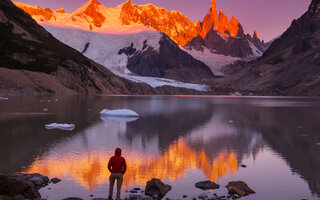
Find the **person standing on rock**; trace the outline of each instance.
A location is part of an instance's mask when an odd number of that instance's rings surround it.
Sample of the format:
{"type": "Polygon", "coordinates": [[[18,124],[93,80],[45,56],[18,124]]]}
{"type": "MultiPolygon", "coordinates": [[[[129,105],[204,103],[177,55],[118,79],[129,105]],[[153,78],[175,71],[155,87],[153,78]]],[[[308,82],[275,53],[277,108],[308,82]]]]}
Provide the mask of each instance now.
{"type": "Polygon", "coordinates": [[[108,169],[111,173],[110,177],[109,178],[110,184],[109,191],[109,195],[108,199],[112,199],[113,193],[113,189],[115,180],[117,180],[117,191],[116,200],[120,200],[120,196],[121,188],[123,180],[123,175],[125,174],[126,170],[126,164],[125,157],[124,159],[121,155],[121,150],[120,148],[116,148],[115,153],[115,155],[110,158],[108,165],[108,169]]]}

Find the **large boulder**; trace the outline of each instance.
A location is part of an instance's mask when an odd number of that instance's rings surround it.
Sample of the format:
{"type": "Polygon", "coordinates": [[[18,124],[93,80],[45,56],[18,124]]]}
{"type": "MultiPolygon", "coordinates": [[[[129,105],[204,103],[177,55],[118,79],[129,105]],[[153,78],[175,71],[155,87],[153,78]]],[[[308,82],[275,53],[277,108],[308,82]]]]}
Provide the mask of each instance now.
{"type": "Polygon", "coordinates": [[[0,200],[10,200],[9,196],[4,195],[0,195],[0,200]]]}
{"type": "Polygon", "coordinates": [[[22,195],[26,198],[31,199],[41,199],[40,193],[38,191],[33,183],[29,179],[22,176],[12,175],[0,175],[0,195],[7,195],[11,197],[13,197],[17,195],[22,195]]]}
{"type": "Polygon", "coordinates": [[[218,189],[219,187],[219,185],[211,181],[208,180],[206,181],[197,182],[195,185],[195,187],[205,190],[208,189],[218,189]]]}
{"type": "Polygon", "coordinates": [[[154,198],[158,198],[160,199],[165,196],[167,192],[171,190],[172,187],[170,185],[166,184],[165,184],[159,179],[153,178],[153,179],[147,182],[145,190],[145,194],[150,196],[154,198]]]}
{"type": "Polygon", "coordinates": [[[256,192],[252,190],[245,182],[241,181],[233,181],[231,182],[230,182],[225,186],[228,190],[230,194],[237,194],[241,196],[250,195],[248,194],[253,194],[256,192]]]}

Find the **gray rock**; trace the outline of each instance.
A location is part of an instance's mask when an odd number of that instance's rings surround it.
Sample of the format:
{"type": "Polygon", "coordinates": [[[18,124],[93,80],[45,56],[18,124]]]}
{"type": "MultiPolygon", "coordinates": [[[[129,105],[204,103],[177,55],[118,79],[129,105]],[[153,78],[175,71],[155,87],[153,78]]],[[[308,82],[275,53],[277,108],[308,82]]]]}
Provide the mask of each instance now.
{"type": "Polygon", "coordinates": [[[202,181],[195,184],[195,187],[205,190],[208,189],[218,189],[220,186],[217,184],[211,181],[207,180],[208,181],[202,181]]]}
{"type": "Polygon", "coordinates": [[[48,181],[49,183],[49,178],[48,177],[38,173],[32,173],[34,174],[30,174],[30,179],[32,179],[34,177],[38,177],[42,179],[43,181],[47,183],[48,181]]]}
{"type": "Polygon", "coordinates": [[[145,190],[145,194],[153,197],[154,198],[161,198],[165,196],[167,192],[171,190],[171,186],[167,184],[165,184],[159,179],[153,178],[153,179],[147,182],[145,190]]]}
{"type": "Polygon", "coordinates": [[[35,185],[24,175],[10,175],[4,176],[6,175],[0,175],[0,194],[5,194],[9,196],[23,195],[26,198],[33,199],[37,199],[41,198],[37,188],[35,188],[35,185]]]}
{"type": "Polygon", "coordinates": [[[138,193],[138,191],[136,190],[130,190],[130,193],[138,193]]]}
{"type": "Polygon", "coordinates": [[[57,178],[52,178],[50,181],[55,184],[61,181],[61,179],[57,178]]]}
{"type": "Polygon", "coordinates": [[[46,182],[40,177],[37,176],[33,177],[29,180],[37,186],[41,186],[46,182]]]}

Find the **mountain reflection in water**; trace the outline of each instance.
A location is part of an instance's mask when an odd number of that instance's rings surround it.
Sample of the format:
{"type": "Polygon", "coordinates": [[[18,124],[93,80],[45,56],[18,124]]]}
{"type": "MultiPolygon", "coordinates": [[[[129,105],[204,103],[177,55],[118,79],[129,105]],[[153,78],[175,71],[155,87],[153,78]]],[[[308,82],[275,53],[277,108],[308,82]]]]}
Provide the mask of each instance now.
{"type": "Polygon", "coordinates": [[[28,99],[21,105],[21,99],[14,99],[0,104],[0,126],[4,134],[0,134],[0,148],[8,147],[9,151],[0,150],[0,155],[6,159],[0,161],[0,173],[23,171],[29,173],[37,172],[53,177],[62,177],[61,187],[72,188],[76,190],[97,191],[101,186],[104,191],[108,184],[109,173],[107,169],[107,163],[115,148],[121,147],[128,164],[128,168],[124,181],[124,188],[129,189],[134,186],[144,187],[146,182],[152,178],[159,178],[172,184],[175,191],[182,188],[179,192],[195,192],[194,185],[195,181],[209,179],[218,183],[223,187],[228,181],[242,179],[255,188],[257,199],[302,198],[314,199],[320,194],[320,157],[320,147],[315,144],[320,141],[319,133],[320,107],[319,99],[287,98],[225,98],[219,97],[199,98],[157,97],[59,97],[59,102],[45,103],[41,104],[36,97],[28,99]],[[104,108],[112,109],[127,108],[135,111],[141,115],[137,120],[131,121],[108,119],[101,119],[99,113],[104,108]],[[44,130],[44,124],[53,122],[74,123],[77,128],[71,132],[65,132],[58,130],[44,130]],[[30,113],[42,112],[43,108],[49,108],[48,113],[39,115],[16,115],[15,112],[30,113]],[[249,164],[247,169],[238,168],[242,163],[249,164]],[[275,188],[275,180],[283,185],[276,185],[278,192],[274,192],[275,188]]]}

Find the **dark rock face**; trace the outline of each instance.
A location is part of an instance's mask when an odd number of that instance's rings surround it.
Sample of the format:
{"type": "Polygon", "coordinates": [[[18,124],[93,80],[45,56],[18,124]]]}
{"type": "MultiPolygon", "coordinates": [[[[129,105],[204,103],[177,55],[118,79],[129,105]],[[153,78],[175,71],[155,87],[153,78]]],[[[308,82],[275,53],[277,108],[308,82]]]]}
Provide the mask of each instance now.
{"type": "Polygon", "coordinates": [[[60,182],[62,180],[58,178],[52,178],[50,181],[55,184],[60,182]]]}
{"type": "Polygon", "coordinates": [[[166,193],[171,190],[171,186],[167,184],[165,184],[159,179],[153,178],[153,179],[147,182],[145,190],[145,194],[155,198],[158,199],[156,198],[160,199],[165,196],[166,193]]]}
{"type": "Polygon", "coordinates": [[[215,53],[220,54],[243,58],[247,57],[251,57],[257,55],[256,52],[253,52],[251,46],[252,45],[256,46],[259,50],[259,55],[266,50],[268,45],[264,44],[264,42],[259,40],[256,30],[253,36],[253,38],[249,35],[245,35],[243,28],[239,21],[233,17],[229,21],[227,16],[220,10],[219,15],[215,1],[216,0],[211,0],[211,6],[207,14],[201,24],[199,34],[186,44],[186,49],[192,49],[201,50],[205,47],[215,53]]]}
{"type": "Polygon", "coordinates": [[[128,61],[127,68],[134,73],[143,76],[149,76],[173,79],[183,81],[191,81],[205,79],[214,76],[209,67],[202,62],[193,58],[193,57],[184,51],[180,49],[178,45],[171,40],[167,35],[163,34],[159,42],[161,48],[157,50],[152,47],[147,46],[147,42],[145,42],[142,51],[136,51],[132,44],[131,46],[124,48],[119,51],[119,54],[125,53],[128,57],[128,61]]]}
{"type": "Polygon", "coordinates": [[[202,181],[195,184],[195,187],[206,190],[207,189],[218,189],[219,187],[219,185],[211,181],[207,180],[208,181],[202,181]]]}
{"type": "Polygon", "coordinates": [[[238,36],[236,37],[231,36],[228,38],[223,37],[218,31],[214,30],[210,30],[206,35],[204,39],[198,36],[190,41],[186,46],[187,49],[192,49],[201,50],[205,47],[209,49],[213,52],[219,54],[227,55],[235,57],[241,57],[241,58],[253,56],[257,52],[253,52],[249,42],[256,46],[260,53],[266,51],[266,45],[260,41],[259,37],[254,39],[249,35],[244,35],[242,28],[238,30],[242,30],[238,32],[238,36]]]}
{"type": "Polygon", "coordinates": [[[13,197],[17,195],[22,195],[26,198],[33,199],[40,199],[41,197],[38,191],[35,186],[30,180],[29,178],[22,176],[18,176],[10,175],[6,176],[4,175],[0,175],[0,195],[7,195],[13,197]]]}
{"type": "Polygon", "coordinates": [[[313,0],[307,12],[298,19],[293,21],[291,25],[281,36],[273,42],[268,50],[258,59],[252,62],[243,65],[235,69],[231,75],[222,80],[223,84],[227,84],[231,88],[236,91],[240,91],[251,92],[255,94],[272,95],[309,95],[316,96],[320,95],[320,59],[319,55],[320,49],[320,0],[313,0]]]}

